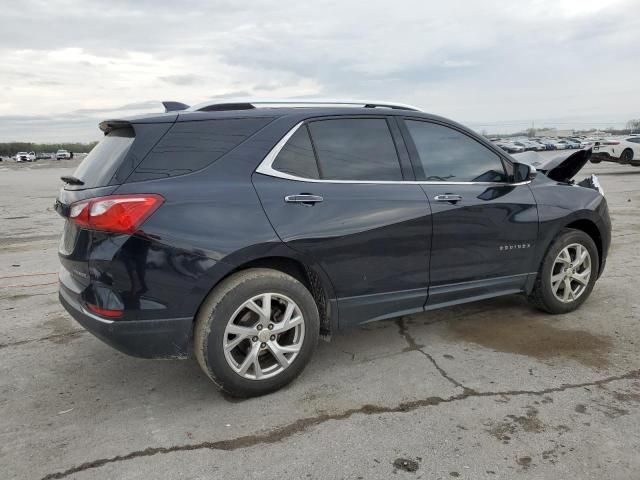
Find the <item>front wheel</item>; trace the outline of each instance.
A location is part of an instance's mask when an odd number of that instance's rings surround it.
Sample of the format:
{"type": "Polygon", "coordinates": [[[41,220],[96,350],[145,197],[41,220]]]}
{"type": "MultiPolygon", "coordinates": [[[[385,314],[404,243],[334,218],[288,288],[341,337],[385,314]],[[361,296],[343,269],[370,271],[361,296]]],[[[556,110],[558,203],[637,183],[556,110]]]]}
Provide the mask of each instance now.
{"type": "Polygon", "coordinates": [[[204,372],[225,391],[233,396],[248,397],[262,395],[276,390],[289,383],[299,375],[309,361],[315,349],[319,335],[319,313],[312,295],[300,281],[282,272],[270,269],[256,268],[239,272],[226,279],[209,294],[197,315],[194,334],[194,347],[197,360],[204,372]]]}
{"type": "Polygon", "coordinates": [[[555,240],[549,249],[543,261],[533,290],[529,298],[537,308],[552,314],[567,313],[576,309],[587,299],[591,292],[598,276],[599,262],[598,250],[592,238],[581,230],[565,229],[555,240]]]}

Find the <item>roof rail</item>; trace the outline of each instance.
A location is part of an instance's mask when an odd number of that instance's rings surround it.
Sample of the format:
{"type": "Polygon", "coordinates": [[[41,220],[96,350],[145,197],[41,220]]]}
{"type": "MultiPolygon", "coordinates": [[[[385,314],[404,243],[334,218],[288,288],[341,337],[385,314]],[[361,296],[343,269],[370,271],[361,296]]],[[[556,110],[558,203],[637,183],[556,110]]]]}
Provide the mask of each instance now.
{"type": "Polygon", "coordinates": [[[201,103],[189,108],[190,111],[210,111],[251,109],[260,106],[282,107],[309,106],[357,106],[367,108],[375,108],[379,107],[403,110],[420,111],[420,109],[414,106],[392,102],[380,101],[354,100],[316,99],[276,99],[272,100],[264,99],[260,99],[250,100],[229,100],[222,102],[213,102],[213,101],[201,103]]]}

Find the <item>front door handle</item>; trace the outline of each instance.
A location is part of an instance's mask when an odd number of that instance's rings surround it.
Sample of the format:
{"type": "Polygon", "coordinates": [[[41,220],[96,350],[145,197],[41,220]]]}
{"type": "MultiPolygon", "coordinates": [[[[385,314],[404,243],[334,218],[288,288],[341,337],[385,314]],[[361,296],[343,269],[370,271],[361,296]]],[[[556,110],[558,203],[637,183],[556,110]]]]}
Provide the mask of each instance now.
{"type": "Polygon", "coordinates": [[[434,200],[441,202],[450,202],[454,203],[462,200],[464,198],[460,195],[454,194],[444,194],[440,195],[435,195],[434,200]]]}
{"type": "Polygon", "coordinates": [[[318,195],[308,194],[298,194],[296,195],[291,195],[285,196],[285,202],[289,203],[293,203],[314,204],[323,201],[323,197],[318,195]]]}

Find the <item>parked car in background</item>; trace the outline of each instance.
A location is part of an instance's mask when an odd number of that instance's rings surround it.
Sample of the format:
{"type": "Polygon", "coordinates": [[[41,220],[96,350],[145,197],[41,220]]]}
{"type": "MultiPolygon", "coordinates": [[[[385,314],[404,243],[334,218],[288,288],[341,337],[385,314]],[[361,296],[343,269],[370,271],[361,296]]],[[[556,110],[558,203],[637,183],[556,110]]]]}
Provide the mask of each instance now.
{"type": "Polygon", "coordinates": [[[48,153],[39,153],[36,155],[36,159],[38,160],[45,159],[51,159],[52,157],[52,155],[48,153]]]}
{"type": "Polygon", "coordinates": [[[534,142],[527,140],[521,140],[513,142],[516,145],[521,146],[523,147],[525,151],[541,151],[546,149],[544,146],[536,142],[534,142]]]}
{"type": "Polygon", "coordinates": [[[576,149],[580,148],[580,144],[577,142],[565,138],[558,141],[559,144],[565,144],[567,149],[576,149]]]}
{"type": "Polygon", "coordinates": [[[32,162],[36,160],[36,156],[34,152],[18,152],[15,157],[16,162],[32,162]]]}
{"type": "Polygon", "coordinates": [[[521,153],[525,151],[524,147],[510,143],[512,142],[498,141],[500,142],[495,142],[495,146],[496,145],[500,148],[508,153],[521,153]]]}
{"type": "Polygon", "coordinates": [[[593,154],[591,161],[594,163],[598,163],[604,160],[624,164],[629,164],[635,166],[640,166],[640,136],[629,136],[619,139],[607,139],[595,141],[592,148],[593,154]]]}
{"type": "Polygon", "coordinates": [[[70,159],[72,157],[71,156],[70,152],[66,150],[61,149],[56,152],[56,160],[66,159],[70,159]]]}
{"type": "Polygon", "coordinates": [[[568,140],[572,141],[578,144],[580,146],[577,148],[585,148],[591,145],[591,142],[590,142],[585,139],[572,137],[568,139],[568,140]]]}
{"type": "Polygon", "coordinates": [[[594,176],[575,183],[572,179],[588,160],[591,151],[581,150],[547,164],[547,157],[527,151],[519,161],[467,127],[409,106],[390,103],[324,100],[320,102],[280,101],[275,105],[249,101],[226,104],[211,102],[194,106],[168,104],[166,113],[108,120],[100,124],[105,136],[72,174],[66,174],[54,208],[66,220],[59,246],[59,297],[63,306],[81,325],[104,341],[129,354],[152,358],[185,358],[193,354],[207,376],[228,393],[246,398],[271,392],[291,382],[311,359],[319,336],[361,324],[514,293],[525,295],[537,308],[552,314],[572,312],[588,298],[604,267],[611,238],[611,227],[606,200],[594,176]]]}
{"type": "Polygon", "coordinates": [[[555,143],[552,141],[548,139],[538,139],[537,141],[543,145],[544,145],[546,150],[556,150],[555,143]]]}
{"type": "Polygon", "coordinates": [[[564,150],[568,148],[568,145],[565,143],[559,140],[555,139],[549,139],[549,140],[552,144],[553,145],[555,150],[564,150]]]}
{"type": "Polygon", "coordinates": [[[551,150],[551,148],[548,148],[547,145],[542,142],[538,139],[529,139],[528,141],[534,145],[536,146],[536,151],[542,151],[551,150]]]}

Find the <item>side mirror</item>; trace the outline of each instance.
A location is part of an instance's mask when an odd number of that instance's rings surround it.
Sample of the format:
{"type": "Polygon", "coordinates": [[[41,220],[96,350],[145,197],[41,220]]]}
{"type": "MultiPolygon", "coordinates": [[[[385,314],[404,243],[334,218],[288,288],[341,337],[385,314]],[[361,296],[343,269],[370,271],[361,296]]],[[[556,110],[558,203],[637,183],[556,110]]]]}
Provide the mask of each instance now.
{"type": "Polygon", "coordinates": [[[514,183],[529,181],[533,180],[537,174],[535,167],[522,163],[513,163],[514,171],[514,183]]]}

